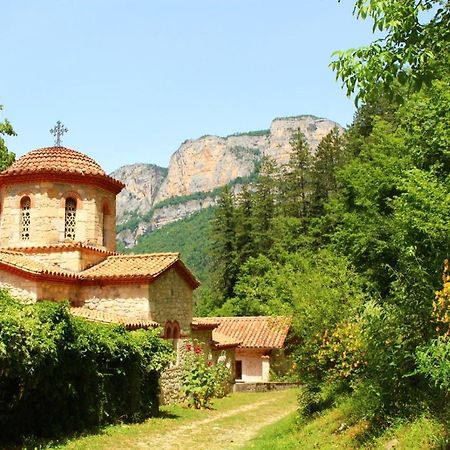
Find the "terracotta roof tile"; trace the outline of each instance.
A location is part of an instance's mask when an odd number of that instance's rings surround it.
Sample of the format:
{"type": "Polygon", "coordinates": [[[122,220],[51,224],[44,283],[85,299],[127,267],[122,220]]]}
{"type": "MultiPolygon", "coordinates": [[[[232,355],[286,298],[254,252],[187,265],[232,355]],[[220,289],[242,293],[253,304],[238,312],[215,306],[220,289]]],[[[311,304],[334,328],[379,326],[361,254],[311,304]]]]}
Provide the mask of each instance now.
{"type": "Polygon", "coordinates": [[[11,174],[37,172],[43,171],[47,172],[52,171],[68,173],[89,174],[101,175],[105,176],[106,174],[99,164],[87,155],[77,151],[63,147],[48,147],[31,151],[27,153],[14,162],[10,167],[2,172],[5,174],[11,174]]]}
{"type": "Polygon", "coordinates": [[[23,252],[0,249],[0,264],[28,273],[60,277],[71,278],[75,280],[93,282],[100,280],[105,281],[109,280],[113,283],[117,280],[126,281],[143,278],[150,280],[154,279],[167,270],[172,267],[177,268],[194,289],[200,284],[197,280],[181,261],[178,253],[159,253],[136,255],[126,255],[114,254],[109,256],[103,261],[83,271],[75,272],[64,269],[55,264],[51,264],[38,261],[23,252]]]}
{"type": "Polygon", "coordinates": [[[292,320],[290,317],[274,316],[255,316],[253,317],[222,317],[196,318],[193,320],[209,321],[213,323],[219,322],[219,326],[213,330],[212,335],[213,340],[220,342],[220,336],[224,335],[241,342],[240,348],[282,348],[292,320]]]}
{"type": "Polygon", "coordinates": [[[24,177],[32,175],[35,176],[59,177],[62,175],[66,177],[79,177],[88,178],[106,187],[114,192],[118,193],[126,185],[106,174],[99,164],[94,160],[81,152],[63,147],[47,147],[28,152],[17,160],[8,168],[0,173],[0,181],[7,182],[8,180],[20,178],[23,182],[24,177]]]}
{"type": "Polygon", "coordinates": [[[215,331],[213,333],[213,344],[214,348],[219,349],[231,348],[239,346],[243,342],[239,340],[223,334],[219,332],[215,331]]]}
{"type": "Polygon", "coordinates": [[[26,254],[31,253],[53,252],[64,251],[69,251],[78,249],[90,251],[107,255],[116,255],[119,253],[102,248],[85,244],[80,242],[64,242],[66,243],[50,244],[49,245],[18,247],[6,247],[0,248],[0,251],[11,251],[18,252],[26,254]]]}
{"type": "Polygon", "coordinates": [[[109,256],[107,259],[91,268],[85,270],[81,273],[84,278],[103,278],[112,277],[117,278],[133,276],[136,277],[148,277],[153,278],[160,274],[179,260],[179,253],[154,253],[152,254],[128,255],[117,255],[109,256]]]}
{"type": "Polygon", "coordinates": [[[214,322],[214,321],[209,320],[209,318],[193,318],[192,322],[191,323],[191,327],[192,329],[201,330],[211,330],[218,327],[220,323],[219,321],[214,322]]]}
{"type": "Polygon", "coordinates": [[[51,275],[69,278],[77,278],[77,274],[68,270],[62,268],[54,264],[48,264],[37,261],[20,252],[2,250],[0,253],[0,263],[28,273],[34,274],[51,275]]]}
{"type": "Polygon", "coordinates": [[[83,307],[71,307],[70,311],[73,315],[84,319],[90,321],[98,323],[108,323],[123,324],[127,329],[131,330],[143,328],[145,329],[152,328],[156,328],[160,326],[157,322],[146,320],[130,318],[103,311],[96,310],[83,307]]]}

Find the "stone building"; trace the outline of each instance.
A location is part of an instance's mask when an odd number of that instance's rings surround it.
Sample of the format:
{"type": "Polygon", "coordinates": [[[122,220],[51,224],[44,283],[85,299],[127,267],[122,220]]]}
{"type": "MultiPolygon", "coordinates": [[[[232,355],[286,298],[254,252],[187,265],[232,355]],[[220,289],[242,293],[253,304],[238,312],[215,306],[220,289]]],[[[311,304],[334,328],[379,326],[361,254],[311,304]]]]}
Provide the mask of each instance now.
{"type": "MultiPolygon", "coordinates": [[[[121,254],[115,252],[116,196],[124,186],[121,182],[112,178],[91,158],[77,151],[62,147],[51,147],[34,150],[21,157],[7,169],[0,173],[0,287],[9,289],[14,296],[32,301],[46,300],[57,301],[69,300],[73,314],[91,321],[123,324],[129,329],[161,327],[163,337],[173,340],[180,353],[181,342],[186,338],[196,339],[208,346],[214,360],[225,358],[236,371],[236,379],[243,381],[267,381],[272,349],[282,347],[290,324],[283,318],[193,318],[193,291],[200,284],[181,260],[178,253],[156,253],[139,255],[121,254]]],[[[167,381],[168,401],[176,399],[177,394],[170,371],[179,376],[180,367],[172,367],[163,379],[167,381]]]]}
{"type": "Polygon", "coordinates": [[[200,284],[175,253],[158,253],[142,255],[124,255],[115,252],[115,197],[125,185],[109,177],[95,161],[82,153],[62,147],[52,147],[32,151],[20,158],[7,169],[0,173],[0,286],[8,288],[16,296],[33,300],[69,300],[74,314],[91,320],[107,322],[124,322],[129,328],[162,326],[167,337],[176,338],[191,335],[192,307],[192,292],[200,284]]]}
{"type": "Polygon", "coordinates": [[[291,323],[291,317],[273,316],[257,316],[253,317],[220,317],[194,318],[193,323],[202,323],[204,329],[209,325],[212,331],[211,338],[215,349],[233,349],[233,357],[235,364],[234,380],[238,382],[251,383],[269,381],[269,376],[271,360],[277,357],[276,352],[283,349],[284,345],[291,323]]]}

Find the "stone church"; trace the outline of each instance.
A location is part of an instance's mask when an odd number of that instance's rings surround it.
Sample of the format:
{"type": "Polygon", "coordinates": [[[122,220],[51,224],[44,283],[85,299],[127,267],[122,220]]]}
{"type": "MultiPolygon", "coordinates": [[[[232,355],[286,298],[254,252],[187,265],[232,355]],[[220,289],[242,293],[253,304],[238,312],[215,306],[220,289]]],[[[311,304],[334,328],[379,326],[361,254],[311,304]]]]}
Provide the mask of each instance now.
{"type": "Polygon", "coordinates": [[[215,358],[225,351],[232,362],[236,378],[243,381],[268,381],[269,361],[272,350],[282,348],[291,322],[285,318],[193,318],[193,291],[200,283],[181,260],[178,253],[157,253],[140,255],[120,254],[116,252],[116,196],[125,185],[107,175],[97,162],[83,153],[59,146],[33,150],[20,158],[0,174],[0,287],[9,289],[14,296],[32,301],[46,300],[57,301],[69,300],[72,314],[95,322],[122,323],[129,329],[162,327],[164,337],[178,343],[184,338],[198,339],[208,345],[215,358]]]}

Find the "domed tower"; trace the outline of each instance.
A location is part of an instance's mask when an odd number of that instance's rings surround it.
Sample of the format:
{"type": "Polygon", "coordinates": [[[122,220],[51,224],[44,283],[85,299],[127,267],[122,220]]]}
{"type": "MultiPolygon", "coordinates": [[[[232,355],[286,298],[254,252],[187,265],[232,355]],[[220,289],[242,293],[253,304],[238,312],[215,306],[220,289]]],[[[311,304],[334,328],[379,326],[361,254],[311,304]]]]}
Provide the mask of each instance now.
{"type": "MultiPolygon", "coordinates": [[[[0,173],[0,248],[20,248],[22,252],[40,254],[43,247],[53,254],[75,247],[96,250],[101,253],[109,253],[115,251],[115,230],[116,196],[125,185],[106,174],[99,164],[85,154],[63,147],[50,147],[31,151],[20,158],[7,169],[0,173]]],[[[50,258],[54,263],[63,258],[61,265],[82,271],[86,264],[71,264],[67,262],[67,254],[62,258],[50,258]]]]}

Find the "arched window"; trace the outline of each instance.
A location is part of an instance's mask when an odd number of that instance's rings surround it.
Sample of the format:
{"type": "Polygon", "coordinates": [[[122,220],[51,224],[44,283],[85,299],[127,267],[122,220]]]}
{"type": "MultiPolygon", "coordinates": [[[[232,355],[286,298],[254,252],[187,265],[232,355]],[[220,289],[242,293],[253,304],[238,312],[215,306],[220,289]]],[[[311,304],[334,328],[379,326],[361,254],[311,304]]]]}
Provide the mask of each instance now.
{"type": "Polygon", "coordinates": [[[171,322],[166,322],[164,332],[164,338],[168,339],[172,339],[173,337],[173,332],[171,322]]]}
{"type": "Polygon", "coordinates": [[[102,216],[102,244],[105,248],[107,245],[107,217],[109,213],[109,209],[107,204],[106,203],[103,205],[102,216]]]}
{"type": "Polygon", "coordinates": [[[30,240],[30,216],[31,202],[30,197],[27,196],[22,198],[20,203],[21,213],[21,227],[20,231],[22,240],[30,240]]]}
{"type": "Polygon", "coordinates": [[[172,339],[180,339],[180,327],[178,322],[176,321],[174,321],[173,324],[172,335],[172,339]]]}
{"type": "Polygon", "coordinates": [[[65,231],[64,235],[65,239],[75,240],[76,215],[76,200],[72,198],[67,198],[65,204],[65,231]]]}

